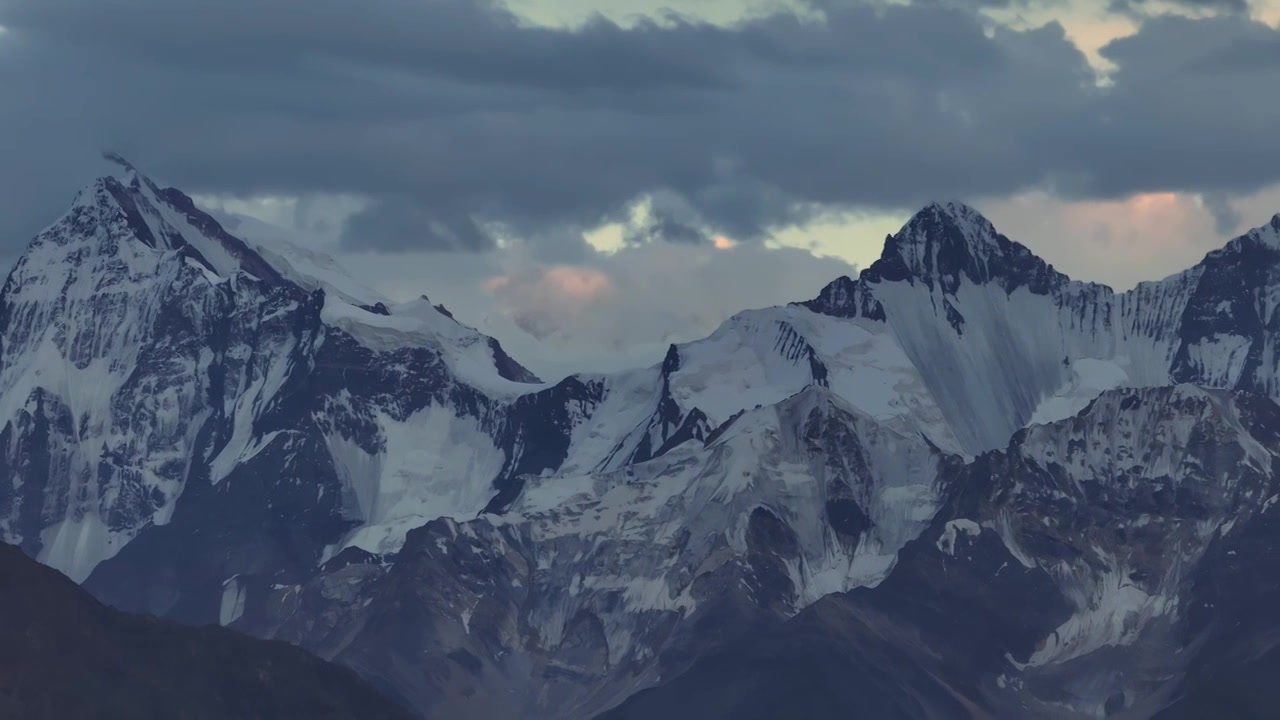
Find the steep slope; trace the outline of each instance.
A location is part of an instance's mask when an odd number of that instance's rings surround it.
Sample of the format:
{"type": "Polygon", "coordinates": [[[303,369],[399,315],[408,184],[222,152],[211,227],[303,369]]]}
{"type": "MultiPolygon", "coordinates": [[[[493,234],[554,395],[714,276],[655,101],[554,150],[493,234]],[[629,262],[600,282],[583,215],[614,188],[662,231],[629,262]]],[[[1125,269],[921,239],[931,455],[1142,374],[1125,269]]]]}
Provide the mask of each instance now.
{"type": "Polygon", "coordinates": [[[319,660],[288,644],[249,638],[219,627],[190,628],[152,618],[126,614],[101,605],[68,579],[30,559],[12,545],[0,544],[0,683],[0,716],[32,720],[99,717],[218,719],[233,717],[278,718],[410,718],[408,711],[379,695],[349,670],[319,660]]]}
{"type": "Polygon", "coordinates": [[[1276,502],[1274,496],[1257,519],[1215,541],[1195,572],[1188,608],[1188,636],[1201,645],[1186,676],[1178,682],[1173,701],[1155,716],[1163,720],[1226,716],[1251,720],[1272,717],[1280,700],[1280,690],[1274,681],[1280,671],[1280,620],[1273,611],[1280,596],[1280,555],[1274,543],[1280,531],[1280,513],[1275,512],[1276,502]]]}
{"type": "MultiPolygon", "coordinates": [[[[1183,381],[1273,391],[1275,362],[1262,321],[1213,325],[1224,307],[1271,318],[1264,292],[1277,263],[1272,225],[1239,239],[1184,275],[1118,296],[1108,289],[1069,281],[963,205],[929,206],[886,242],[884,256],[857,281],[839,279],[809,304],[742,313],[706,340],[672,348],[661,366],[609,376],[574,376],[553,387],[529,388],[534,378],[496,345],[426,301],[391,305],[343,276],[333,261],[257,229],[251,244],[233,236],[176,190],[160,188],[122,161],[121,171],[83,192],[71,213],[35,239],[0,296],[0,423],[13,487],[0,488],[0,520],[7,538],[80,580],[147,526],[167,526],[190,478],[215,487],[231,475],[299,475],[288,463],[303,463],[317,500],[273,498],[276,507],[299,503],[312,536],[288,555],[323,559],[351,544],[379,554],[395,552],[409,528],[442,516],[464,517],[508,507],[528,474],[609,472],[701,438],[742,410],[778,402],[812,384],[824,386],[879,421],[905,421],[945,451],[971,455],[998,446],[1025,423],[1068,413],[1104,387],[1183,381]],[[1250,270],[1246,284],[1220,281],[1245,264],[1250,270]]],[[[264,569],[225,562],[226,577],[264,569]]],[[[163,606],[115,597],[130,606],[164,611],[163,606]]]]}
{"type": "Polygon", "coordinates": [[[35,239],[8,278],[0,297],[0,414],[3,475],[11,482],[0,484],[0,512],[6,536],[47,563],[82,581],[97,563],[115,553],[146,523],[167,523],[193,457],[208,449],[200,434],[211,418],[237,403],[240,389],[256,389],[249,402],[279,382],[291,364],[292,350],[313,340],[290,320],[307,313],[310,297],[273,286],[279,276],[239,243],[195,227],[202,219],[163,201],[162,193],[125,167],[119,177],[105,177],[79,195],[70,213],[35,239]]]}
{"type": "Polygon", "coordinates": [[[1192,646],[1190,618],[1194,577],[1215,541],[1256,522],[1276,496],[1280,451],[1280,406],[1257,395],[1211,391],[1184,386],[1107,392],[1071,421],[1020,431],[1007,451],[990,455],[970,466],[958,483],[974,488],[983,477],[989,483],[980,495],[971,494],[937,542],[945,549],[963,547],[964,519],[995,531],[1015,558],[1047,572],[1072,608],[1071,616],[1046,635],[1031,656],[1017,659],[1024,691],[1043,700],[1089,713],[1137,705],[1137,716],[1148,716],[1153,709],[1142,705],[1160,700],[1165,677],[1181,671],[1190,654],[1171,651],[1192,646]]]}
{"type": "Polygon", "coordinates": [[[887,427],[856,412],[825,389],[814,386],[780,404],[747,412],[703,442],[690,442],[658,458],[604,474],[543,477],[528,485],[510,513],[460,524],[441,520],[417,529],[390,566],[365,556],[338,557],[316,581],[277,589],[266,617],[246,614],[236,626],[294,641],[384,680],[430,714],[465,717],[584,717],[619,701],[702,653],[705,647],[751,627],[731,618],[788,617],[824,595],[882,580],[898,550],[927,524],[939,502],[935,481],[947,459],[914,434],[887,427]]]}
{"type": "Polygon", "coordinates": [[[647,411],[606,457],[588,456],[601,470],[650,456],[672,441],[722,423],[739,410],[780,401],[809,384],[824,385],[858,409],[878,419],[907,421],[945,451],[971,456],[1003,446],[1014,432],[1029,424],[1068,417],[1103,390],[1186,382],[1276,395],[1275,294],[1280,268],[1280,218],[1231,242],[1188,271],[1120,294],[1102,285],[1075,282],[1005,236],[971,208],[952,203],[926,207],[886,241],[881,258],[855,279],[838,278],[810,302],[739,313],[708,338],[672,348],[657,380],[645,378],[647,411]]]}
{"type": "Polygon", "coordinates": [[[1256,716],[1273,694],[1264,674],[1274,666],[1274,616],[1267,601],[1272,582],[1242,576],[1265,567],[1277,515],[1280,406],[1259,396],[1181,386],[1108,392],[1075,418],[1021,431],[1007,449],[982,456],[947,479],[948,499],[928,530],[905,548],[894,571],[878,586],[828,596],[798,615],[697,660],[685,674],[637,695],[605,718],[844,717],[871,709],[876,717],[1151,717],[1166,708],[1169,717],[1203,717],[1202,708],[1240,708],[1242,717],[1256,716]]]}
{"type": "Polygon", "coordinates": [[[1073,282],[1021,246],[999,234],[990,223],[966,206],[933,205],[916,215],[900,233],[887,239],[883,256],[855,281],[840,278],[805,306],[827,316],[885,323],[968,453],[1001,447],[1011,434],[1031,421],[1064,418],[1079,406],[1082,393],[1122,386],[1146,387],[1185,382],[1220,388],[1250,390],[1276,397],[1275,296],[1280,270],[1280,217],[1232,241],[1188,271],[1120,293],[1098,285],[1073,282]]]}
{"type": "Polygon", "coordinates": [[[558,465],[554,437],[525,452],[526,439],[556,434],[544,420],[590,389],[575,381],[544,388],[496,345],[428,303],[353,305],[287,259],[283,250],[269,262],[174,189],[162,188],[119,159],[117,173],[99,179],[79,195],[69,213],[34,239],[0,291],[0,518],[2,537],[80,582],[102,568],[89,587],[122,607],[213,621],[230,578],[311,572],[318,561],[349,544],[394,551],[408,528],[443,515],[475,516],[492,500],[504,478],[558,465]]]}

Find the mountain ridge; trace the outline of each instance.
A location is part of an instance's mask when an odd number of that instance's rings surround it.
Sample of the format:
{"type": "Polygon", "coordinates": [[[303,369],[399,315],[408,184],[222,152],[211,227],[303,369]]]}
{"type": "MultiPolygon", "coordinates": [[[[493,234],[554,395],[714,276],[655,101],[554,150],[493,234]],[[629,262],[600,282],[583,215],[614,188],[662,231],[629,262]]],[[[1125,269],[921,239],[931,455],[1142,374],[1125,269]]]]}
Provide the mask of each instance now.
{"type": "Polygon", "coordinates": [[[144,717],[221,718],[248,714],[263,718],[411,718],[407,710],[381,696],[348,669],[323,662],[286,643],[248,638],[219,627],[193,628],[142,616],[131,616],[101,605],[70,580],[33,561],[12,545],[0,544],[0,611],[6,620],[0,634],[0,712],[9,717],[36,718],[96,717],[144,717]]]}
{"type": "MultiPolygon", "coordinates": [[[[1196,558],[1218,558],[1233,529],[1266,525],[1280,427],[1280,326],[1280,219],[1229,242],[1189,270],[1124,292],[1067,278],[963,204],[930,204],[887,240],[881,260],[855,278],[837,278],[810,301],[737,313],[705,339],[671,346],[660,364],[614,373],[580,374],[541,384],[489,339],[425,299],[396,305],[351,282],[331,260],[265,237],[245,241],[130,166],[90,187],[68,215],[37,237],[0,290],[0,471],[0,532],[28,553],[65,570],[113,606],[287,640],[374,678],[426,714],[558,718],[596,715],[726,658],[755,636],[793,648],[792,634],[831,631],[871,655],[830,657],[854,668],[887,657],[908,688],[993,712],[1144,712],[1182,690],[1157,678],[1159,648],[1192,647],[1184,631],[1209,632],[1227,658],[1240,641],[1218,624],[1197,625],[1191,610],[1213,571],[1196,559],[1173,576],[1151,538],[1164,531],[1196,558]],[[1008,636],[993,631],[989,642],[954,629],[942,598],[984,619],[1019,612],[1006,594],[1019,592],[1040,602],[1008,636]],[[865,635],[866,618],[880,618],[902,638],[924,632],[925,654],[892,651],[865,635]],[[1253,494],[1226,506],[1202,491],[1228,475],[1253,494]],[[953,678],[936,657],[961,658],[968,647],[986,660],[953,678]],[[1117,657],[1133,660],[1134,677],[1088,671],[1081,656],[1114,670],[1117,657]]],[[[1204,688],[1220,679],[1213,654],[1167,670],[1204,688]]],[[[914,706],[891,682],[867,687],[893,708],[914,706]]]]}

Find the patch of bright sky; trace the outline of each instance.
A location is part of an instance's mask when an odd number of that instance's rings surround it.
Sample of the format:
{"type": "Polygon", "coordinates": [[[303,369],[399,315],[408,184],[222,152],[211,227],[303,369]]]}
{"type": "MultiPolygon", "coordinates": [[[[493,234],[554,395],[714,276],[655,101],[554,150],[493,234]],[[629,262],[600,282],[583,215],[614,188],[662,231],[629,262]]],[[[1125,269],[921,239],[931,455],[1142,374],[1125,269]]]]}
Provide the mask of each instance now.
{"type": "MultiPolygon", "coordinates": [[[[728,26],[746,17],[773,12],[782,7],[804,14],[802,4],[789,0],[551,0],[508,0],[509,8],[535,25],[575,26],[598,14],[626,26],[641,18],[659,19],[670,13],[728,26]]],[[[1101,85],[1112,68],[1097,52],[1114,39],[1133,33],[1138,28],[1135,19],[1108,11],[1109,0],[1073,0],[1013,9],[995,9],[987,11],[993,22],[1015,28],[1030,28],[1057,21],[1098,71],[1101,85]]],[[[820,256],[836,257],[863,268],[879,257],[885,236],[897,231],[906,221],[908,212],[834,215],[802,227],[787,228],[775,233],[765,246],[802,248],[820,256]]],[[[208,204],[302,231],[322,245],[334,244],[343,219],[362,207],[362,200],[352,197],[327,198],[301,206],[297,199],[268,197],[241,199],[221,197],[203,199],[208,204]]],[[[1031,194],[978,205],[1008,231],[1031,230],[1030,217],[1093,217],[1100,208],[1072,208],[1042,194],[1031,194]]],[[[615,223],[585,233],[588,243],[602,253],[615,253],[625,246],[626,227],[615,223]]],[[[1109,225],[1139,220],[1141,208],[1126,200],[1104,206],[1109,218],[1109,225]]],[[[1253,0],[1250,16],[1272,25],[1280,24],[1280,0],[1253,0]]],[[[631,220],[638,224],[644,219],[645,205],[639,202],[631,220]]],[[[1033,237],[1020,236],[1048,256],[1057,248],[1040,247],[1033,237]]],[[[1174,6],[1159,4],[1150,10],[1188,13],[1174,6]]],[[[1055,245],[1070,239],[1056,236],[1044,244],[1055,245]]],[[[1090,245],[1071,242],[1078,254],[1090,245]]],[[[1193,197],[1180,198],[1179,207],[1188,207],[1193,197]]],[[[1100,278],[1124,284],[1129,277],[1100,278]]],[[[730,246],[735,238],[720,238],[721,245],[730,246]]],[[[1080,265],[1093,264],[1085,257],[1080,265]]],[[[1109,229],[1107,236],[1120,233],[1109,229]]]]}
{"type": "Polygon", "coordinates": [[[622,225],[617,223],[604,226],[584,234],[585,240],[596,250],[603,253],[613,253],[622,249],[625,245],[624,236],[625,229],[622,225]]]}
{"type": "Polygon", "coordinates": [[[1108,8],[1109,0],[1075,0],[1068,3],[1047,3],[1025,8],[990,9],[986,13],[995,21],[1015,29],[1028,29],[1056,22],[1062,26],[1066,35],[1080,50],[1099,75],[1099,84],[1106,85],[1108,74],[1116,68],[1099,54],[1099,50],[1114,39],[1131,34],[1137,30],[1138,25],[1133,18],[1111,12],[1108,8]]]}
{"type": "MultiPolygon", "coordinates": [[[[878,257],[886,236],[897,231],[905,221],[901,216],[890,214],[833,214],[826,219],[816,221],[801,227],[794,226],[778,230],[765,243],[766,247],[792,247],[806,249],[818,256],[835,257],[863,265],[878,257]]],[[[613,253],[625,248],[626,228],[620,224],[610,224],[586,233],[584,237],[591,246],[601,253],[613,253]]],[[[639,202],[632,208],[631,221],[635,226],[643,226],[648,218],[649,202],[639,202]]],[[[736,239],[721,235],[712,239],[717,249],[728,249],[739,243],[736,239]]]]}
{"type": "MultiPolygon", "coordinates": [[[[508,0],[511,9],[534,23],[573,26],[597,13],[625,25],[641,17],[660,18],[663,13],[673,11],[681,15],[725,25],[784,7],[803,13],[802,4],[780,0],[686,0],[680,2],[648,0],[508,0]]],[[[1033,28],[1057,21],[1098,73],[1098,84],[1105,87],[1114,68],[1098,51],[1109,43],[1138,30],[1138,20],[1109,10],[1110,0],[1071,0],[1067,2],[1034,3],[1030,6],[990,9],[985,12],[996,23],[1017,29],[1033,28]]],[[[817,255],[837,257],[863,268],[879,256],[885,236],[897,231],[909,217],[907,213],[862,213],[845,215],[776,233],[767,246],[805,248],[817,255]]],[[[588,233],[587,241],[602,252],[615,252],[623,246],[625,228],[613,224],[588,233]]],[[[1280,0],[1253,0],[1249,12],[1254,19],[1274,25],[1280,24],[1280,0]]],[[[1106,207],[1110,216],[1131,215],[1115,223],[1126,223],[1141,219],[1138,205],[1124,199],[1106,207]]],[[[998,214],[1012,216],[1037,214],[1026,207],[1027,197],[995,204],[998,214]]],[[[1157,0],[1146,8],[1153,13],[1196,14],[1184,7],[1157,0]]],[[[1032,198],[1029,203],[1069,215],[1065,204],[1046,197],[1032,198]]],[[[1190,196],[1178,199],[1181,207],[1195,199],[1190,196]]],[[[1131,279],[1125,275],[1110,279],[1124,283],[1131,279]]],[[[1193,223],[1198,231],[1202,223],[1193,223]]]]}
{"type": "MultiPolygon", "coordinates": [[[[560,26],[574,26],[598,14],[624,25],[643,17],[658,19],[665,13],[673,13],[714,23],[729,25],[751,16],[765,14],[783,8],[802,14],[813,14],[800,3],[781,0],[622,0],[508,0],[508,7],[533,23],[560,26]]],[[[837,257],[864,268],[879,256],[885,236],[897,231],[908,218],[908,213],[860,213],[845,215],[777,232],[766,245],[805,248],[817,255],[837,257]]],[[[1133,32],[1137,27],[1131,19],[1107,12],[1107,0],[1076,0],[1070,3],[1054,3],[1046,9],[992,11],[992,21],[1018,28],[1036,27],[1052,21],[1061,22],[1066,32],[1104,77],[1109,68],[1097,51],[1113,39],[1133,32]]],[[[587,241],[600,252],[615,252],[623,247],[625,230],[621,225],[609,225],[587,233],[587,241]]]]}
{"type": "Polygon", "coordinates": [[[1269,25],[1280,27],[1280,0],[1256,0],[1250,7],[1251,16],[1256,19],[1269,25]]]}
{"type": "Polygon", "coordinates": [[[803,227],[792,227],[776,232],[766,246],[794,247],[808,249],[815,255],[841,258],[860,268],[868,265],[880,256],[886,236],[897,232],[906,221],[907,215],[870,213],[833,216],[828,219],[814,222],[803,227]]]}
{"type": "Polygon", "coordinates": [[[534,23],[555,26],[576,26],[596,15],[603,16],[621,25],[631,25],[640,19],[661,20],[663,16],[672,14],[722,25],[729,25],[750,17],[769,14],[783,7],[803,16],[812,12],[801,3],[781,0],[507,0],[507,6],[518,15],[534,23]]]}

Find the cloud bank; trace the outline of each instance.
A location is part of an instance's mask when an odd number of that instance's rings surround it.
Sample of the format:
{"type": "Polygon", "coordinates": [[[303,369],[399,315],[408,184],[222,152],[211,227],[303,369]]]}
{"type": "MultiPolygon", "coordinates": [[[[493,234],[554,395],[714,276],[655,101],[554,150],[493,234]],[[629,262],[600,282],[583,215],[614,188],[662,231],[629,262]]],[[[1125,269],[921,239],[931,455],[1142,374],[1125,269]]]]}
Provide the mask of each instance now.
{"type": "Polygon", "coordinates": [[[1065,198],[1112,199],[1139,192],[1240,193],[1280,181],[1280,146],[1273,142],[1280,101],[1268,88],[1280,85],[1280,31],[1236,13],[1200,18],[1156,16],[1100,52],[1117,67],[1107,88],[1057,24],[1014,31],[961,4],[824,2],[821,20],[780,11],[725,27],[674,17],[623,27],[600,18],[571,29],[532,26],[494,2],[479,0],[229,0],[213,3],[166,0],[0,0],[0,81],[6,92],[0,127],[9,191],[0,196],[0,235],[10,249],[55,215],[87,158],[107,146],[193,191],[248,195],[346,193],[366,197],[371,211],[351,217],[344,244],[390,252],[419,248],[476,252],[492,247],[495,234],[563,240],[570,233],[624,217],[639,199],[655,194],[674,199],[684,216],[654,234],[685,242],[719,234],[747,242],[835,210],[908,209],[934,199],[998,197],[1039,188],[1065,198]]]}

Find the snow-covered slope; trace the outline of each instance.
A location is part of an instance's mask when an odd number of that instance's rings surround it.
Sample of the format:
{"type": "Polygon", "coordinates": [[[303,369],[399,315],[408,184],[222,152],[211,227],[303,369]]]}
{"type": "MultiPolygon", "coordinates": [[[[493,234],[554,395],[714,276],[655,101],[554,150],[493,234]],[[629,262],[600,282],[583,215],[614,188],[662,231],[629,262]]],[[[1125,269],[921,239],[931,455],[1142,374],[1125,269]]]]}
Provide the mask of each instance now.
{"type": "Polygon", "coordinates": [[[1081,660],[1143,643],[1183,621],[1187,578],[1214,541],[1259,513],[1280,431],[1276,311],[1280,284],[1280,218],[1231,242],[1183,273],[1124,292],[1068,279],[964,205],[930,205],[886,241],[882,257],[856,279],[838,278],[811,301],[739,313],[706,339],[675,346],[653,367],[541,383],[488,338],[425,299],[396,305],[345,275],[335,261],[249,219],[214,220],[179,191],[157,185],[120,160],[119,170],[87,187],[66,215],[35,238],[0,292],[0,533],[116,605],[198,622],[218,622],[298,642],[377,676],[423,707],[472,716],[575,717],[609,708],[643,687],[666,681],[752,623],[783,623],[829,596],[903,592],[915,583],[973,610],[1013,612],[988,596],[1006,582],[982,575],[1012,561],[1049,605],[1017,632],[1040,645],[995,663],[1006,684],[1071,675],[1072,711],[1098,706],[1099,675],[1076,671],[1081,660]],[[985,558],[953,578],[941,569],[971,558],[977,546],[985,558]]]}
{"type": "Polygon", "coordinates": [[[234,241],[195,229],[198,222],[164,200],[162,192],[125,167],[119,176],[100,179],[78,196],[69,214],[36,237],[5,283],[0,308],[0,415],[5,483],[0,483],[0,517],[7,540],[20,540],[25,550],[80,581],[97,563],[118,551],[143,525],[167,523],[198,448],[198,435],[221,401],[229,400],[205,381],[225,354],[237,354],[230,371],[246,386],[266,386],[289,362],[289,348],[304,339],[283,329],[281,319],[298,309],[296,301],[264,290],[273,273],[234,241]],[[258,354],[244,340],[278,339],[280,345],[258,354]],[[223,343],[208,341],[220,329],[223,343]],[[214,328],[225,318],[232,321],[224,328],[214,328]]]}
{"type": "Polygon", "coordinates": [[[304,238],[300,238],[284,228],[245,215],[229,212],[220,212],[212,214],[220,225],[250,246],[262,257],[291,281],[309,291],[321,289],[329,296],[336,296],[348,304],[371,307],[391,303],[388,298],[349,275],[336,259],[322,252],[306,247],[304,238]]]}
{"type": "MultiPolygon", "coordinates": [[[[616,471],[532,479],[507,514],[460,523],[439,520],[414,531],[392,564],[349,551],[308,582],[282,586],[267,595],[265,624],[238,626],[287,639],[386,679],[426,712],[471,717],[584,717],[608,709],[642,689],[672,681],[707,657],[724,658],[723,644],[751,643],[758,628],[780,628],[818,603],[845,596],[890,614],[868,632],[895,634],[930,659],[947,658],[935,676],[959,685],[994,716],[1097,717],[1118,702],[1147,718],[1193,660],[1198,639],[1186,634],[1201,562],[1221,540],[1266,514],[1280,489],[1280,406],[1258,395],[1181,386],[1106,391],[1075,416],[1019,431],[1007,447],[965,464],[930,447],[918,434],[875,422],[819,386],[740,416],[718,433],[616,471]]],[[[712,674],[736,693],[732,672],[712,674]]]]}
{"type": "MultiPolygon", "coordinates": [[[[517,417],[515,396],[543,387],[493,342],[427,303],[355,305],[344,299],[367,300],[322,257],[279,244],[269,257],[230,234],[177,190],[161,188],[117,157],[118,171],[83,190],[68,213],[33,240],[0,292],[0,450],[0,527],[6,539],[80,581],[147,527],[165,527],[175,518],[176,502],[195,483],[226,504],[237,497],[261,514],[289,498],[310,526],[290,551],[308,565],[323,555],[323,547],[390,535],[393,546],[409,526],[443,515],[475,516],[491,500],[498,477],[522,471],[518,444],[537,414],[517,417]]],[[[191,501],[187,520],[208,512],[208,504],[191,501]]]]}
{"type": "Polygon", "coordinates": [[[623,592],[626,610],[677,607],[696,573],[692,572],[721,544],[736,554],[746,555],[749,520],[762,508],[796,532],[796,553],[785,571],[795,594],[784,599],[788,606],[802,606],[825,594],[877,582],[891,564],[897,550],[920,531],[936,510],[940,455],[917,435],[878,423],[852,409],[825,389],[812,387],[777,404],[745,412],[705,443],[690,442],[658,458],[608,473],[543,477],[530,482],[507,516],[514,522],[531,524],[534,539],[550,553],[545,561],[554,566],[556,539],[566,539],[596,555],[603,548],[617,556],[615,581],[623,592]]]}
{"type": "MultiPolygon", "coordinates": [[[[945,457],[916,433],[882,424],[856,411],[823,387],[813,386],[784,401],[744,413],[705,442],[688,442],[657,458],[602,473],[555,475],[530,480],[509,512],[461,524],[439,521],[414,532],[391,568],[371,568],[351,553],[311,583],[280,587],[269,596],[271,633],[307,645],[325,655],[360,659],[380,668],[398,664],[414,668],[437,657],[471,655],[483,669],[480,686],[504,687],[507,717],[591,716],[678,667],[659,659],[735,598],[777,617],[788,617],[825,595],[879,582],[889,571],[899,550],[926,527],[938,506],[945,457]],[[386,639],[376,630],[335,641],[343,628],[380,628],[423,637],[423,646],[378,654],[386,639]],[[404,609],[402,590],[414,586],[415,606],[432,608],[427,617],[404,609]],[[339,582],[349,595],[342,603],[325,602],[339,582]],[[324,628],[307,627],[323,606],[324,628]]],[[[421,706],[445,716],[483,717],[492,698],[456,696],[444,684],[402,688],[421,706]]]]}
{"type": "Polygon", "coordinates": [[[875,587],[829,595],[787,621],[761,624],[722,647],[706,647],[688,669],[601,716],[612,719],[803,716],[828,718],[855,717],[1180,718],[1269,717],[1274,707],[1277,633],[1274,537],[1278,524],[1275,464],[1280,447],[1280,405],[1257,395],[1178,386],[1107,392],[1074,417],[1020,432],[1008,447],[944,474],[946,500],[924,535],[904,547],[891,574],[875,587]]]}
{"type": "Polygon", "coordinates": [[[1188,271],[1120,294],[1102,285],[1074,282],[1002,234],[968,206],[948,204],[928,206],[886,241],[883,256],[857,279],[838,278],[810,302],[739,313],[706,339],[672,347],[662,366],[604,380],[610,423],[620,417],[613,388],[627,395],[624,434],[604,455],[586,445],[569,453],[578,466],[608,469],[655,454],[675,440],[701,436],[742,410],[775,403],[813,384],[824,385],[854,407],[880,420],[901,419],[944,450],[970,456],[1001,446],[1024,425],[1070,416],[1105,388],[1161,386],[1176,381],[1259,391],[1276,396],[1277,363],[1268,323],[1275,323],[1272,296],[1280,266],[1280,219],[1239,238],[1188,271]]]}
{"type": "Polygon", "coordinates": [[[240,234],[255,251],[287,279],[308,292],[323,291],[326,299],[324,321],[349,333],[374,350],[430,345],[445,355],[453,373],[488,390],[508,394],[530,392],[529,384],[539,384],[538,378],[507,356],[495,340],[459,322],[442,306],[432,304],[426,295],[405,303],[396,303],[350,276],[332,256],[304,246],[286,230],[247,216],[225,213],[219,217],[225,226],[240,234]]]}
{"type": "MultiPolygon", "coordinates": [[[[1074,417],[1020,431],[1006,450],[987,455],[958,472],[949,485],[957,496],[926,536],[953,562],[992,564],[998,556],[1048,577],[1069,612],[1043,628],[1031,652],[1010,654],[1002,670],[1006,689],[1069,708],[1083,717],[1105,717],[1119,706],[1136,708],[1133,717],[1149,717],[1174,679],[1191,663],[1200,640],[1187,624],[1197,610],[1195,580],[1203,562],[1216,563],[1212,550],[1232,534],[1250,527],[1275,504],[1280,485],[1280,406],[1256,394],[1177,386],[1107,391],[1074,417]],[[999,540],[999,553],[978,542],[985,535],[999,540]]],[[[1035,601],[1035,596],[1012,593],[1003,603],[1035,601]]]]}

